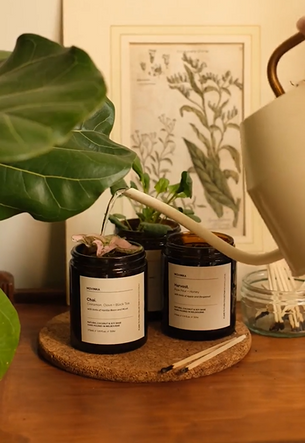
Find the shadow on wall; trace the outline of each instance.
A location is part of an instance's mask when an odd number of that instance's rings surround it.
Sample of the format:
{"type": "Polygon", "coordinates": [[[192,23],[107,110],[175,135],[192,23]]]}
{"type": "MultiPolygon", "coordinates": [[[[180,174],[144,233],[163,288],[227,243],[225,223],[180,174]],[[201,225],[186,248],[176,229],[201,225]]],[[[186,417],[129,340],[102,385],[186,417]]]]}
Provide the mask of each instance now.
{"type": "Polygon", "coordinates": [[[14,277],[15,287],[19,289],[36,288],[65,288],[65,222],[51,223],[46,223],[37,221],[27,214],[21,214],[6,220],[0,222],[0,269],[11,273],[14,277]]]}
{"type": "Polygon", "coordinates": [[[50,223],[49,226],[48,247],[45,252],[45,263],[42,276],[43,286],[50,288],[65,288],[65,268],[66,264],[65,251],[65,222],[50,223]]]}

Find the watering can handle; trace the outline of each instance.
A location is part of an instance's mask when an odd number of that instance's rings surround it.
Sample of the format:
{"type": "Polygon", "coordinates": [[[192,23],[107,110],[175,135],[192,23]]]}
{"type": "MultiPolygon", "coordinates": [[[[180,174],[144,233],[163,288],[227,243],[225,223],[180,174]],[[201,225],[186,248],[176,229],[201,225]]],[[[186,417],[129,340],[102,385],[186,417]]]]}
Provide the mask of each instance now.
{"type": "Polygon", "coordinates": [[[269,83],[276,97],[277,97],[285,93],[285,92],[277,76],[277,66],[280,59],[283,55],[296,46],[305,40],[305,17],[302,17],[297,23],[297,27],[300,31],[292,36],[275,49],[269,60],[267,68],[267,74],[269,83]]]}

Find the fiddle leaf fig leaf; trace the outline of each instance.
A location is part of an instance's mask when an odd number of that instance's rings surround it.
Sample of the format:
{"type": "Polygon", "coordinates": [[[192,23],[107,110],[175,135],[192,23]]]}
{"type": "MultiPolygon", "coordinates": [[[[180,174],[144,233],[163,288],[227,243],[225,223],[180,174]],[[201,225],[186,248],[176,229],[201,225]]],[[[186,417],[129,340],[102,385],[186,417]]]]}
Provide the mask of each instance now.
{"type": "Polygon", "coordinates": [[[22,212],[28,212],[35,218],[42,221],[61,221],[82,212],[93,204],[104,190],[110,187],[116,182],[121,179],[129,172],[136,154],[132,151],[110,140],[108,136],[94,131],[76,130],[65,144],[56,147],[50,152],[26,161],[10,164],[0,164],[0,220],[22,212]]]}
{"type": "Polygon", "coordinates": [[[12,52],[1,50],[0,51],[0,62],[1,62],[6,59],[8,58],[11,53],[12,52]]]}
{"type": "Polygon", "coordinates": [[[141,181],[143,181],[143,169],[140,160],[138,156],[137,155],[133,163],[132,168],[136,173],[141,181]]]}
{"type": "Polygon", "coordinates": [[[0,162],[7,163],[26,160],[49,151],[56,145],[63,143],[70,135],[71,130],[100,106],[105,98],[106,88],[101,74],[87,54],[83,51],[75,47],[65,48],[58,44],[40,36],[32,34],[23,34],[18,38],[15,49],[7,59],[0,64],[0,162]]]}
{"type": "Polygon", "coordinates": [[[8,368],[12,360],[19,342],[20,329],[20,325],[18,315],[15,309],[4,292],[0,288],[0,380],[2,379],[8,368]]]}
{"type": "Polygon", "coordinates": [[[117,181],[110,187],[111,194],[113,195],[117,192],[122,189],[126,189],[129,187],[124,179],[121,179],[117,181]]]}
{"type": "Polygon", "coordinates": [[[97,110],[91,117],[84,122],[77,126],[75,129],[88,130],[92,130],[109,136],[112,130],[114,124],[115,116],[115,109],[113,104],[107,97],[101,109],[97,110]]]}

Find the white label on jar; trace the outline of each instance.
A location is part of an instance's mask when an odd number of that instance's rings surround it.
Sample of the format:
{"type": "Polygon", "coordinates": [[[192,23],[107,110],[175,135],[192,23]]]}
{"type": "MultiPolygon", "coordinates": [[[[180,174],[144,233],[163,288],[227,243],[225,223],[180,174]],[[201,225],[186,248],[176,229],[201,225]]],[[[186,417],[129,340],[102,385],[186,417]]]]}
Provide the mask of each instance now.
{"type": "Polygon", "coordinates": [[[148,298],[148,312],[160,311],[162,308],[162,301],[161,278],[161,250],[146,250],[146,257],[148,264],[147,270],[148,280],[147,292],[148,298]]]}
{"type": "Polygon", "coordinates": [[[82,341],[95,344],[121,344],[135,341],[144,337],[144,272],[133,276],[117,278],[95,278],[80,276],[81,319],[81,325],[82,341]]]}
{"type": "Polygon", "coordinates": [[[217,266],[199,267],[184,266],[168,263],[169,311],[169,325],[180,329],[201,331],[208,330],[216,330],[230,326],[230,312],[231,308],[230,304],[231,294],[231,263],[217,266]]]}

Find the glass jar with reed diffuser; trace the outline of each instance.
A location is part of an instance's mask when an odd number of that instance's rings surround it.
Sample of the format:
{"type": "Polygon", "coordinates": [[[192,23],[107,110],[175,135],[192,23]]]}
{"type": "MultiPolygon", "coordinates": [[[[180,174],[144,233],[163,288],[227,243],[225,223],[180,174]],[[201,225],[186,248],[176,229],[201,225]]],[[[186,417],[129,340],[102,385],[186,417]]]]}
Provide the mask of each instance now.
{"type": "Polygon", "coordinates": [[[278,264],[277,267],[277,273],[273,274],[272,265],[267,268],[255,271],[248,274],[243,278],[241,286],[241,309],[243,321],[251,331],[262,335],[266,335],[276,337],[296,337],[305,336],[305,287],[304,278],[294,278],[289,274],[278,271],[278,264]]]}

